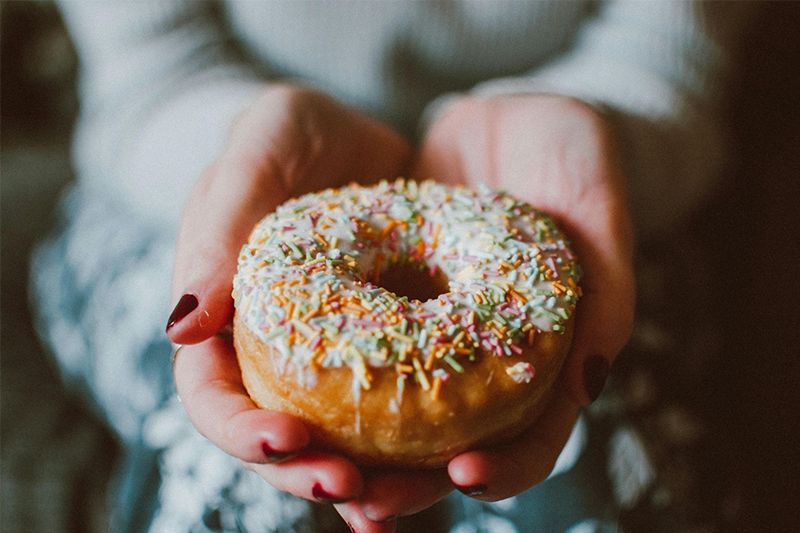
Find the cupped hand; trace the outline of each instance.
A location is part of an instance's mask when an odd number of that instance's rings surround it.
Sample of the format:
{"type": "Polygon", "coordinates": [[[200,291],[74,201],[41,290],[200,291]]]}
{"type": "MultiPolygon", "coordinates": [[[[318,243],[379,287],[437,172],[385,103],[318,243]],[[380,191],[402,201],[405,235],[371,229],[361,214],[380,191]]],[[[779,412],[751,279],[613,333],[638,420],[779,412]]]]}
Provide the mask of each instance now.
{"type": "Polygon", "coordinates": [[[632,224],[627,204],[627,185],[617,144],[607,118],[585,103],[565,97],[537,95],[525,95],[488,99],[464,98],[433,124],[419,155],[414,174],[474,188],[481,184],[503,190],[551,215],[572,243],[584,272],[580,284],[584,293],[579,303],[572,347],[566,363],[564,385],[571,399],[579,405],[588,405],[598,396],[608,369],[632,333],[635,294],[632,262],[634,240],[632,224]]]}
{"type": "Polygon", "coordinates": [[[362,493],[362,475],[350,461],[339,456],[306,450],[310,435],[300,421],[286,414],[258,409],[244,390],[235,353],[225,332],[233,316],[232,285],[238,254],[256,222],[292,196],[353,181],[392,179],[403,172],[411,151],[406,141],[388,127],[345,108],[320,93],[296,87],[276,85],[269,88],[241,114],[230,133],[225,151],[200,179],[186,205],[179,232],[172,286],[173,313],[168,320],[167,333],[172,342],[184,345],[176,355],[175,374],[177,390],[196,429],[224,451],[236,457],[278,489],[315,501],[338,502],[352,499],[362,493]]]}
{"type": "Polygon", "coordinates": [[[419,153],[413,175],[420,179],[433,179],[474,188],[481,184],[504,190],[550,214],[569,237],[584,271],[572,346],[563,371],[563,386],[543,414],[530,428],[514,440],[485,449],[466,452],[453,459],[444,472],[400,473],[366,476],[359,509],[374,520],[420,511],[445,495],[453,485],[474,498],[494,502],[517,494],[544,480],[552,470],[578,416],[580,405],[589,404],[600,394],[611,364],[632,333],[634,307],[633,232],[626,197],[626,182],[614,136],[606,119],[590,106],[570,98],[539,95],[522,95],[488,99],[463,98],[432,124],[419,153]],[[398,488],[427,487],[422,492],[396,490],[398,488]]]}

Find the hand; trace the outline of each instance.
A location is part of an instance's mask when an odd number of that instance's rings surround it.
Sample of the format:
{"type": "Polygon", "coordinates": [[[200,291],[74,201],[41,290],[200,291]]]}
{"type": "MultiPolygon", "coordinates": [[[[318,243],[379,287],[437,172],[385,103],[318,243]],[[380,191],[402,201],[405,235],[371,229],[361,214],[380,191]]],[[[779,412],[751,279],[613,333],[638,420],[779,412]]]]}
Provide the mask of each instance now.
{"type": "Polygon", "coordinates": [[[352,499],[362,491],[362,475],[350,461],[335,455],[303,450],[309,442],[309,433],[300,421],[286,414],[258,409],[243,387],[236,357],[230,342],[221,332],[233,317],[232,284],[238,253],[256,222],[292,196],[361,179],[393,179],[402,172],[411,150],[402,138],[386,126],[350,111],[317,92],[286,86],[271,86],[241,115],[231,131],[225,151],[199,180],[187,203],[180,228],[173,279],[172,301],[176,306],[168,324],[167,334],[173,342],[186,345],[175,359],[176,387],[192,422],[201,433],[226,452],[238,458],[276,488],[310,500],[334,502],[352,499]]]}
{"type": "Polygon", "coordinates": [[[451,483],[479,500],[494,501],[516,495],[547,478],[569,436],[581,406],[591,403],[600,393],[610,365],[629,338],[632,329],[634,306],[634,282],[632,266],[633,233],[625,195],[625,180],[614,139],[605,118],[588,105],[563,97],[534,95],[486,99],[463,98],[433,124],[420,151],[413,176],[473,187],[483,183],[494,189],[501,189],[549,213],[569,237],[584,269],[583,296],[578,306],[572,347],[565,364],[562,387],[545,412],[526,432],[512,441],[483,450],[470,451],[452,459],[447,468],[448,477],[429,472],[421,474],[405,473],[402,486],[394,478],[366,477],[360,504],[367,516],[375,520],[422,510],[446,494],[451,483]],[[399,495],[398,486],[427,487],[422,495],[411,490],[399,495]]]}

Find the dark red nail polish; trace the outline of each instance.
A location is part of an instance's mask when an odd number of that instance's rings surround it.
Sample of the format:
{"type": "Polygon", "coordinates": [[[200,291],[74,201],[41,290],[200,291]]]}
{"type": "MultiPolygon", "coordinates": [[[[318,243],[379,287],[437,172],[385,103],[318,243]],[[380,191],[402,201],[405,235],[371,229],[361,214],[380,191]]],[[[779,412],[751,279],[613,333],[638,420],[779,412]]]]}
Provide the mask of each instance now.
{"type": "Polygon", "coordinates": [[[585,388],[588,396],[593,403],[598,398],[602,391],[609,373],[610,367],[608,360],[604,357],[599,355],[593,355],[585,363],[583,374],[585,388]]]}
{"type": "Polygon", "coordinates": [[[167,332],[178,322],[184,318],[198,307],[198,299],[193,294],[184,294],[179,301],[169,317],[166,329],[167,332]]]}
{"type": "Polygon", "coordinates": [[[468,496],[472,497],[481,495],[485,493],[487,489],[486,485],[481,484],[477,485],[463,487],[456,485],[456,487],[459,491],[468,496]]]}
{"type": "Polygon", "coordinates": [[[320,483],[316,483],[312,488],[312,494],[314,498],[321,502],[326,503],[331,503],[331,504],[347,502],[347,498],[339,498],[332,495],[323,489],[320,483]]]}
{"type": "Polygon", "coordinates": [[[295,452],[286,452],[278,451],[274,449],[266,442],[262,442],[261,446],[268,463],[273,463],[281,461],[295,455],[295,452]]]}

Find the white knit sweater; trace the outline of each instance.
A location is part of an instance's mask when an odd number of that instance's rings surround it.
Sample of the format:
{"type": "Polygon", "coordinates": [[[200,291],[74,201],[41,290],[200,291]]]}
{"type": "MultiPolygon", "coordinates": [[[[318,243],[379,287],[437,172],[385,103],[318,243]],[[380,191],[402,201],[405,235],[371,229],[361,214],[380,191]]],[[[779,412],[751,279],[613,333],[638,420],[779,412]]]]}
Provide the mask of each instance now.
{"type": "Polygon", "coordinates": [[[298,78],[367,113],[382,119],[408,134],[424,132],[426,112],[441,106],[441,94],[471,92],[486,95],[543,92],[573,96],[610,111],[623,142],[631,182],[634,215],[642,231],[668,227],[681,219],[710,188],[718,174],[723,153],[718,109],[723,77],[729,66],[728,45],[743,16],[731,5],[686,2],[472,1],[437,2],[399,1],[247,1],[97,2],[61,0],[62,10],[82,60],[81,91],[83,106],[75,144],[75,162],[82,185],[123,201],[164,229],[173,232],[191,186],[220,152],[232,120],[270,79],[298,78]]]}

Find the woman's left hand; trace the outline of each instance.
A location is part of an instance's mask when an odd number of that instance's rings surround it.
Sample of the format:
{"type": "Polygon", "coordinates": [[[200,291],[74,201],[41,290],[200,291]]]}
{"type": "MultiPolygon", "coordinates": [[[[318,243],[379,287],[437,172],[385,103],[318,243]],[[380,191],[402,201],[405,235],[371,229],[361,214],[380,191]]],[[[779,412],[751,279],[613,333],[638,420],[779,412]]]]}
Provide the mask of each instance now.
{"type": "Polygon", "coordinates": [[[382,472],[365,476],[365,485],[360,500],[339,506],[340,513],[353,524],[361,517],[378,520],[419,512],[445,496],[454,487],[479,500],[494,501],[514,496],[544,480],[549,475],[571,432],[581,405],[589,405],[600,393],[610,367],[632,332],[635,295],[632,261],[634,236],[626,199],[626,184],[616,143],[606,118],[588,105],[570,98],[541,95],[524,95],[488,99],[462,98],[432,125],[418,155],[414,177],[475,187],[483,183],[494,189],[502,189],[550,214],[570,239],[584,271],[572,346],[563,371],[563,385],[544,414],[524,433],[510,442],[460,454],[443,470],[420,472],[382,472]]]}

